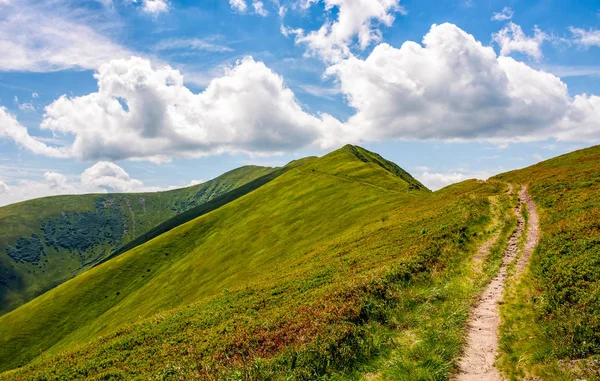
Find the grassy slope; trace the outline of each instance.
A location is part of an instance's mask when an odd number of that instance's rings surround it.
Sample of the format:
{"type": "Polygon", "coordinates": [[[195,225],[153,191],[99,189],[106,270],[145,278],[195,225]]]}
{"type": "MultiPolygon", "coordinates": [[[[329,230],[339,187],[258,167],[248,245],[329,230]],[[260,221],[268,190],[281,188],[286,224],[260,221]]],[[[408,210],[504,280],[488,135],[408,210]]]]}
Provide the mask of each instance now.
{"type": "Polygon", "coordinates": [[[545,380],[600,379],[600,229],[600,145],[551,159],[528,168],[499,175],[500,179],[521,184],[526,184],[539,209],[541,234],[540,244],[534,253],[529,268],[520,282],[511,286],[501,311],[504,323],[501,329],[502,369],[513,379],[536,376],[545,380]]]}
{"type": "Polygon", "coordinates": [[[203,204],[271,172],[273,168],[246,166],[229,172],[215,179],[199,185],[165,192],[130,194],[58,196],[37,199],[10,205],[0,208],[0,297],[0,314],[7,312],[28,301],[90,267],[93,263],[109,254],[117,247],[130,241],[164,221],[190,208],[203,204]],[[96,210],[96,202],[101,199],[116,203],[118,213],[123,216],[122,231],[122,239],[115,242],[100,242],[81,254],[78,250],[56,249],[44,244],[44,255],[38,263],[18,262],[7,255],[7,247],[14,246],[19,237],[29,238],[36,233],[44,242],[44,233],[41,229],[43,222],[54,220],[58,220],[63,213],[70,216],[76,213],[84,213],[96,210]]]}
{"type": "MultiPolygon", "coordinates": [[[[346,147],[316,160],[306,162],[249,194],[154,239],[67,282],[31,302],[0,318],[0,363],[5,370],[34,358],[42,351],[46,354],[19,371],[5,374],[7,378],[40,377],[147,377],[148,373],[184,377],[232,377],[257,379],[271,375],[310,379],[325,374],[353,374],[357,365],[385,352],[392,342],[380,334],[389,329],[403,329],[388,313],[425,282],[438,275],[442,286],[447,269],[463,266],[485,235],[490,219],[488,196],[499,191],[498,185],[470,181],[433,193],[369,152],[355,147],[346,147]]],[[[442,372],[449,372],[457,352],[442,357],[442,372]]],[[[409,312],[419,307],[420,301],[400,308],[409,312]]],[[[428,359],[424,358],[414,366],[426,366],[428,359]]],[[[459,318],[453,328],[462,326],[459,318]]]]}

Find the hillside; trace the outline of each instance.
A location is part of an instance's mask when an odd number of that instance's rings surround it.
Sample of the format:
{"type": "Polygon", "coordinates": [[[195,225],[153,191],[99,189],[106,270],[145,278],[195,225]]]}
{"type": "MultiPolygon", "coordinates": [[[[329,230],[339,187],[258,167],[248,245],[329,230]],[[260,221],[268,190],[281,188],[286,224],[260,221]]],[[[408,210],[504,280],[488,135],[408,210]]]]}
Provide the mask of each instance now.
{"type": "Polygon", "coordinates": [[[195,186],[157,193],[99,194],[47,197],[6,206],[0,208],[0,303],[0,315],[11,310],[91,267],[105,258],[118,252],[120,247],[136,239],[167,220],[187,211],[197,213],[194,209],[249,183],[256,181],[273,172],[272,168],[246,166],[226,173],[212,180],[195,186]]]}
{"type": "Polygon", "coordinates": [[[530,268],[508,294],[502,309],[504,323],[501,329],[502,369],[512,378],[555,380],[598,380],[600,372],[600,263],[600,145],[554,158],[524,169],[510,172],[497,176],[499,180],[527,185],[539,208],[541,235],[540,242],[532,258],[530,268]]]}
{"type": "MultiPolygon", "coordinates": [[[[0,318],[0,362],[6,370],[43,355],[19,372],[5,374],[11,378],[39,376],[64,379],[80,377],[131,377],[165,372],[185,379],[209,371],[222,376],[231,372],[286,372],[298,378],[311,379],[315,375],[353,369],[361,361],[372,359],[391,344],[380,336],[395,325],[387,310],[410,302],[414,310],[421,306],[403,298],[402,293],[466,281],[462,269],[488,231],[491,218],[488,197],[504,187],[471,181],[433,193],[368,151],[348,146],[318,159],[306,161],[252,192],[213,211],[176,228],[82,274],[0,318]]],[[[447,290],[464,296],[453,307],[465,311],[441,332],[455,349],[438,358],[436,372],[448,372],[460,349],[462,324],[479,280],[469,278],[470,286],[447,290]]],[[[451,312],[444,297],[429,301],[437,308],[429,313],[434,321],[451,312]]]]}
{"type": "Polygon", "coordinates": [[[127,251],[79,275],[0,318],[0,379],[161,379],[328,380],[448,379],[457,376],[465,346],[469,316],[482,291],[492,287],[500,268],[507,274],[504,298],[500,306],[501,323],[498,368],[510,379],[571,380],[598,379],[600,354],[598,337],[599,285],[600,146],[582,150],[483,181],[470,180],[431,192],[398,166],[360,147],[346,146],[327,155],[293,162],[270,180],[193,218],[184,216],[169,225],[162,234],[151,234],[127,251]],[[540,239],[528,265],[520,273],[504,256],[507,252],[522,264],[532,208],[538,211],[540,239]],[[523,209],[524,196],[531,203],[523,209]]]}

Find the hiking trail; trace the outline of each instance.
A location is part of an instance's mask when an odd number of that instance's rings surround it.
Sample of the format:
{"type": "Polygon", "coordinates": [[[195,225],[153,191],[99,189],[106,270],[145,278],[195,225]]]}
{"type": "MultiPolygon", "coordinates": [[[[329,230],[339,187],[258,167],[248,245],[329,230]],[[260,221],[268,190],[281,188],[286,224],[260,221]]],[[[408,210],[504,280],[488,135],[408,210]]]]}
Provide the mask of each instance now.
{"type": "MultiPolygon", "coordinates": [[[[454,379],[458,381],[484,380],[495,381],[505,381],[494,364],[498,350],[498,340],[500,321],[499,303],[503,298],[503,293],[508,275],[507,271],[509,266],[519,254],[519,241],[524,231],[526,235],[522,252],[516,265],[516,270],[514,276],[518,276],[527,265],[538,242],[539,236],[539,222],[535,204],[528,194],[525,187],[522,187],[519,193],[519,205],[515,211],[517,218],[517,229],[509,236],[508,244],[504,252],[500,269],[481,295],[478,302],[472,311],[469,320],[467,341],[463,355],[459,363],[459,372],[454,379]],[[528,209],[528,222],[524,219],[521,211],[524,206],[528,209]]],[[[491,245],[485,244],[483,248],[489,253],[491,245]]]]}

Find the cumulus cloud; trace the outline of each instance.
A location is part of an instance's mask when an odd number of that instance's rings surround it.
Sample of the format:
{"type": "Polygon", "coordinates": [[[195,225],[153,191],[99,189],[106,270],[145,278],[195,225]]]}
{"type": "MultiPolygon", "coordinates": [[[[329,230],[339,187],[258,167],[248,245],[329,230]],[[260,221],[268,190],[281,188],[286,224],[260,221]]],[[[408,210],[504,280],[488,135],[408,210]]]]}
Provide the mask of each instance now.
{"type": "Polygon", "coordinates": [[[242,13],[246,11],[247,9],[247,4],[245,0],[229,0],[229,3],[232,9],[233,10],[237,12],[242,13]]]}
{"type": "Polygon", "coordinates": [[[129,174],[121,167],[111,162],[101,161],[86,169],[81,175],[81,182],[87,186],[106,189],[117,192],[131,192],[143,188],[143,183],[138,180],[130,178],[129,174]]]}
{"type": "Polygon", "coordinates": [[[303,111],[290,89],[285,86],[282,79],[263,64],[247,57],[231,68],[222,76],[211,81],[205,91],[196,95],[183,85],[183,77],[178,71],[168,67],[153,68],[149,61],[139,58],[112,61],[101,67],[96,75],[99,91],[84,96],[71,98],[63,96],[47,106],[41,127],[54,133],[74,136],[74,143],[62,150],[70,155],[85,160],[140,158],[163,161],[175,155],[196,156],[226,152],[244,152],[264,154],[296,149],[311,144],[327,134],[325,124],[336,121],[327,115],[313,116],[303,111]]]}
{"type": "Polygon", "coordinates": [[[39,98],[39,94],[37,92],[33,92],[32,94],[32,98],[36,99],[39,98]]]}
{"type": "Polygon", "coordinates": [[[548,39],[548,35],[542,31],[536,26],[534,29],[534,37],[528,37],[522,30],[520,26],[511,22],[509,24],[497,33],[493,34],[493,39],[501,48],[500,54],[504,56],[517,52],[525,54],[537,60],[541,59],[543,55],[541,50],[541,46],[544,41],[548,39]]]}
{"type": "Polygon", "coordinates": [[[570,102],[566,85],[557,77],[530,67],[509,57],[497,57],[492,48],[484,46],[473,37],[452,24],[433,25],[423,40],[423,45],[408,41],[398,49],[382,43],[364,60],[353,57],[330,67],[326,73],[337,79],[351,106],[358,111],[346,122],[349,136],[357,138],[372,137],[380,140],[393,138],[412,139],[473,140],[503,141],[548,138],[548,128],[557,124],[569,112],[570,102]]]}
{"type": "MultiPolygon", "coordinates": [[[[336,62],[351,55],[350,46],[354,38],[358,39],[358,47],[362,50],[366,49],[370,44],[381,40],[382,34],[379,25],[390,26],[394,23],[394,12],[406,13],[399,0],[323,0],[327,12],[337,7],[337,17],[335,21],[327,20],[318,30],[307,33],[301,29],[281,28],[284,35],[294,34],[296,44],[306,44],[309,54],[317,56],[328,62],[336,62]]],[[[303,7],[308,8],[316,0],[306,0],[303,7]]]]}
{"type": "Polygon", "coordinates": [[[513,15],[514,15],[513,10],[509,7],[504,7],[501,12],[494,13],[491,19],[494,21],[503,21],[512,19],[513,15]]]}
{"type": "Polygon", "coordinates": [[[0,71],[29,71],[40,72],[55,71],[74,68],[93,69],[99,68],[100,64],[115,58],[127,57],[131,54],[126,49],[120,46],[98,32],[102,28],[88,25],[74,16],[68,17],[73,13],[70,9],[64,9],[56,2],[46,6],[40,5],[30,5],[25,1],[18,4],[8,5],[1,11],[0,24],[0,71]]]}
{"type": "Polygon", "coordinates": [[[129,174],[124,169],[113,163],[107,162],[99,162],[86,169],[80,176],[67,176],[58,172],[50,171],[45,172],[42,179],[36,180],[21,180],[9,187],[5,183],[0,181],[0,206],[35,198],[55,195],[68,194],[98,193],[113,192],[142,192],[163,190],[162,188],[145,186],[142,181],[130,178],[129,174]]]}
{"type": "Polygon", "coordinates": [[[570,27],[570,30],[573,35],[574,41],[578,44],[585,47],[591,47],[593,46],[600,47],[600,30],[594,29],[587,30],[580,28],[570,27]]]}
{"type": "Polygon", "coordinates": [[[399,49],[383,43],[375,47],[367,58],[350,57],[330,66],[326,72],[354,111],[344,123],[327,114],[312,114],[305,112],[281,77],[261,63],[247,57],[210,82],[202,93],[194,93],[184,86],[181,73],[169,67],[154,67],[145,59],[115,60],[101,67],[96,75],[99,91],[79,97],[61,97],[46,107],[41,127],[72,143],[59,147],[52,147],[33,137],[4,109],[0,109],[0,135],[12,139],[25,148],[43,155],[94,160],[142,159],[156,161],[166,161],[175,156],[193,157],[227,152],[266,155],[308,147],[328,149],[344,144],[395,139],[412,140],[483,141],[505,144],[509,142],[543,140],[550,138],[573,141],[597,141],[600,136],[600,96],[582,94],[571,97],[566,84],[554,75],[531,67],[510,57],[497,55],[492,47],[486,46],[453,24],[433,25],[420,43],[407,41],[399,49]]]}

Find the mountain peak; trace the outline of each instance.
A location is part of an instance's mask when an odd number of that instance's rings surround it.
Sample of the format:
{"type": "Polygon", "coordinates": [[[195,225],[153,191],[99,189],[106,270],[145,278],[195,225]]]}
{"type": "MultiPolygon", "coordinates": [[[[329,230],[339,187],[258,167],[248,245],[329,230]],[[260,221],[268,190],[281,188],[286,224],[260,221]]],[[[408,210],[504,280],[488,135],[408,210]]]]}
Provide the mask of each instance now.
{"type": "Polygon", "coordinates": [[[418,190],[429,192],[427,188],[402,168],[377,154],[359,146],[348,144],[319,158],[308,162],[304,168],[312,171],[325,172],[349,180],[356,180],[364,183],[365,182],[384,188],[392,190],[396,190],[404,188],[409,191],[418,190]]]}

